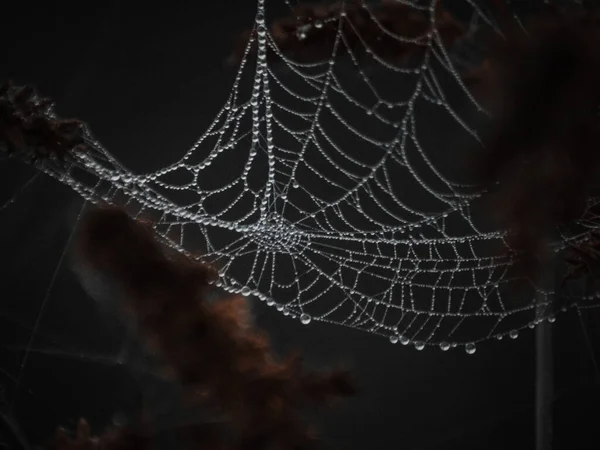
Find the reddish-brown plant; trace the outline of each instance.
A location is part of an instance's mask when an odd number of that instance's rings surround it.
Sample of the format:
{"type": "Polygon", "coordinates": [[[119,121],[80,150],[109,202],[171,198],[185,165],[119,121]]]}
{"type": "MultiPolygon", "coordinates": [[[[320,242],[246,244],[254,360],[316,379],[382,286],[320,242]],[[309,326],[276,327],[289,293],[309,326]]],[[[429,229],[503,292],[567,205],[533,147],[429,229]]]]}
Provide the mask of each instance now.
{"type": "Polygon", "coordinates": [[[103,434],[99,436],[94,436],[88,423],[83,419],[79,419],[74,436],[70,436],[66,429],[61,428],[57,429],[54,436],[48,443],[46,447],[47,450],[146,450],[150,447],[151,439],[149,435],[126,428],[110,428],[103,434]]]}
{"type": "MultiPolygon", "coordinates": [[[[140,332],[150,347],[169,367],[186,391],[186,402],[207,402],[228,417],[234,430],[239,436],[239,448],[260,448],[267,443],[285,448],[310,448],[315,438],[313,430],[303,420],[300,411],[303,406],[329,404],[335,399],[355,394],[355,386],[347,371],[341,370],[317,374],[304,371],[299,355],[294,354],[281,362],[272,354],[267,334],[251,325],[247,300],[240,296],[229,296],[213,302],[206,302],[206,292],[217,275],[213,269],[166,247],[158,241],[151,226],[132,219],[121,209],[103,206],[85,215],[79,231],[78,252],[84,264],[119,281],[128,301],[122,310],[137,322],[140,332]]],[[[204,435],[220,445],[225,441],[207,427],[193,431],[191,435],[204,435]]]]}
{"type": "Polygon", "coordinates": [[[494,43],[485,75],[476,93],[495,116],[495,130],[486,138],[485,147],[473,159],[474,172],[481,183],[490,189],[489,211],[508,232],[507,242],[512,249],[523,254],[519,268],[535,279],[541,267],[549,258],[548,242],[557,224],[570,224],[584,214],[588,192],[600,159],[597,144],[600,140],[600,125],[598,114],[600,102],[600,55],[597,50],[600,43],[599,15],[588,12],[587,14],[571,13],[565,14],[549,13],[535,19],[525,26],[526,32],[519,27],[508,28],[506,39],[494,43]]]}
{"type": "Polygon", "coordinates": [[[68,154],[85,149],[85,143],[83,135],[85,124],[78,120],[71,120],[59,119],[51,112],[52,102],[46,98],[39,97],[31,86],[14,86],[10,81],[0,87],[0,150],[3,146],[8,155],[18,154],[31,161],[43,160],[53,157],[59,161],[64,161],[68,154]]]}

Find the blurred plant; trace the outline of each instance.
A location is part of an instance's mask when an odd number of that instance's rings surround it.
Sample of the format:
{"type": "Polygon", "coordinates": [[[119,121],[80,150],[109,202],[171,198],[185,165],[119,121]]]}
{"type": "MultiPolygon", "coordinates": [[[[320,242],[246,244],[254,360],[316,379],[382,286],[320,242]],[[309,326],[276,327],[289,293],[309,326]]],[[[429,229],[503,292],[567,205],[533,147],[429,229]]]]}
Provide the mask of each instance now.
{"type": "MultiPolygon", "coordinates": [[[[213,269],[168,247],[157,240],[151,224],[130,218],[124,210],[114,207],[102,207],[89,212],[84,218],[78,233],[77,253],[83,264],[116,280],[128,299],[121,312],[136,322],[142,337],[184,388],[184,402],[190,405],[205,403],[228,418],[228,428],[220,424],[200,424],[185,429],[185,435],[194,447],[215,449],[257,449],[271,448],[302,449],[315,448],[317,442],[314,428],[305,423],[300,413],[303,407],[311,405],[333,405],[334,400],[356,394],[354,382],[347,370],[334,370],[320,374],[304,371],[300,357],[296,352],[281,362],[272,354],[267,336],[251,324],[247,299],[234,294],[208,303],[206,293],[217,276],[213,269]]],[[[146,441],[132,430],[111,431],[106,438],[92,439],[86,424],[81,421],[75,439],[66,439],[62,431],[51,443],[51,449],[69,450],[95,448],[140,448],[146,441]],[[106,441],[105,447],[96,447],[106,441]]],[[[152,430],[151,420],[145,419],[146,428],[152,430]]]]}
{"type": "Polygon", "coordinates": [[[565,256],[565,260],[567,264],[567,272],[564,277],[562,283],[563,287],[569,281],[578,279],[589,275],[593,275],[592,281],[594,291],[598,291],[600,286],[600,278],[597,270],[600,269],[600,229],[595,229],[588,235],[587,239],[575,244],[569,244],[565,256]]]}
{"type": "Polygon", "coordinates": [[[17,154],[25,159],[34,161],[52,158],[62,162],[69,153],[83,150],[85,146],[83,134],[85,124],[78,120],[57,118],[52,111],[53,104],[51,100],[37,95],[31,86],[14,86],[10,81],[0,86],[0,150],[4,149],[9,155],[17,154]]]}
{"type": "Polygon", "coordinates": [[[101,436],[93,436],[89,424],[84,419],[80,419],[73,436],[64,428],[57,429],[54,436],[48,443],[46,447],[47,450],[145,450],[149,448],[151,441],[150,436],[143,433],[137,432],[131,429],[114,427],[109,429],[101,436]]]}
{"type": "Polygon", "coordinates": [[[505,27],[505,38],[491,42],[491,53],[475,91],[476,96],[490,111],[494,120],[495,129],[484,142],[485,149],[479,150],[471,160],[474,174],[478,181],[489,189],[488,208],[500,225],[508,230],[507,244],[522,256],[516,269],[536,280],[542,267],[549,258],[548,242],[558,224],[570,225],[585,213],[588,193],[600,160],[597,146],[600,141],[600,124],[598,114],[600,102],[600,52],[600,15],[592,11],[580,12],[553,10],[534,18],[522,27],[505,27]]]}

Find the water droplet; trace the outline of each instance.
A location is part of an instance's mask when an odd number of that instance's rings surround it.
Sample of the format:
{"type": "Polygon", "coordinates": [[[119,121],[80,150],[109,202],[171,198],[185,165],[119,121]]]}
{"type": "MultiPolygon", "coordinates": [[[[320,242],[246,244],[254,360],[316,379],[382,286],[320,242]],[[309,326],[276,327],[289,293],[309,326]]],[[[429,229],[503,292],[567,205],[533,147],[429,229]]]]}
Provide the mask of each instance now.
{"type": "Polygon", "coordinates": [[[422,342],[415,342],[415,349],[419,351],[423,350],[425,348],[425,344],[422,342]]]}
{"type": "Polygon", "coordinates": [[[442,342],[441,344],[440,342],[440,347],[442,351],[448,351],[450,348],[450,344],[446,342],[442,342]]]}
{"type": "Polygon", "coordinates": [[[321,20],[317,20],[314,22],[314,26],[318,29],[322,28],[323,26],[323,22],[321,20]]]}
{"type": "Polygon", "coordinates": [[[410,341],[407,337],[403,336],[401,336],[400,339],[401,344],[404,345],[408,345],[410,341]]]}
{"type": "Polygon", "coordinates": [[[497,340],[501,340],[503,339],[503,335],[501,334],[497,335],[496,338],[497,340]]]}
{"type": "Polygon", "coordinates": [[[556,317],[554,316],[549,316],[548,318],[548,322],[553,323],[556,321],[556,317]]]}
{"type": "Polygon", "coordinates": [[[393,344],[399,343],[398,342],[399,338],[397,336],[393,335],[389,337],[390,342],[393,344]]]}
{"type": "Polygon", "coordinates": [[[276,307],[277,310],[281,312],[282,310],[283,312],[283,307],[284,309],[283,305],[279,304],[276,307]]]}
{"type": "Polygon", "coordinates": [[[472,343],[470,343],[465,346],[465,350],[467,354],[474,354],[476,351],[476,345],[472,343]]]}
{"type": "Polygon", "coordinates": [[[535,328],[535,324],[536,323],[532,322],[528,324],[528,327],[531,329],[535,328]]]}
{"type": "Polygon", "coordinates": [[[511,339],[515,339],[517,338],[519,333],[518,332],[517,330],[511,330],[509,334],[509,335],[511,339]]]}
{"type": "Polygon", "coordinates": [[[275,300],[270,299],[268,300],[266,301],[268,302],[266,302],[268,306],[273,306],[275,302],[273,301],[275,300]]]}
{"type": "Polygon", "coordinates": [[[304,313],[300,316],[300,320],[302,324],[306,325],[310,323],[312,319],[308,314],[304,313]]]}

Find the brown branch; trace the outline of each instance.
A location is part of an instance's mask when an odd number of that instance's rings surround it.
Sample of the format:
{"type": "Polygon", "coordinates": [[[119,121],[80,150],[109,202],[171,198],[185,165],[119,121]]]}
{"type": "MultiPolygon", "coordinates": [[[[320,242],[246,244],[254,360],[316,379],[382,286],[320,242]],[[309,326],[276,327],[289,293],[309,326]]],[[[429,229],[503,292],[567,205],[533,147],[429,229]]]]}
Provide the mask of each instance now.
{"type": "Polygon", "coordinates": [[[27,160],[34,161],[52,158],[63,162],[68,154],[77,151],[82,151],[86,146],[83,136],[85,124],[78,120],[57,118],[52,111],[52,103],[48,98],[39,97],[31,86],[15,86],[9,81],[0,87],[0,149],[4,148],[9,155],[20,154],[27,160]]]}

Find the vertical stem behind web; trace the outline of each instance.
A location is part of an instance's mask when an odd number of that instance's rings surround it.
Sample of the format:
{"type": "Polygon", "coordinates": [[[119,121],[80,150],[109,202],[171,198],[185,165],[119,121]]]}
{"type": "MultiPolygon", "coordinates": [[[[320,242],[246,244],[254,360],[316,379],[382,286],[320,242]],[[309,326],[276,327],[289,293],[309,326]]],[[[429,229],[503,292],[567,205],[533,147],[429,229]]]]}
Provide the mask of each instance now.
{"type": "MultiPolygon", "coordinates": [[[[552,405],[554,393],[553,380],[554,376],[552,334],[552,324],[546,320],[542,320],[536,327],[535,341],[536,349],[536,405],[535,409],[536,419],[535,423],[536,435],[536,450],[551,450],[552,446],[553,427],[552,418],[552,405]]],[[[552,262],[542,275],[540,282],[541,288],[545,291],[553,290],[558,296],[557,285],[555,281],[555,266],[552,262]]],[[[537,304],[536,317],[539,320],[543,318],[544,311],[547,307],[542,304],[545,298],[542,294],[538,293],[536,300],[537,304]]]]}
{"type": "MultiPolygon", "coordinates": [[[[595,380],[595,384],[600,384],[600,369],[597,362],[594,349],[591,342],[580,308],[577,307],[578,318],[581,325],[583,334],[586,344],[587,349],[594,368],[595,380]]],[[[586,294],[589,294],[592,290],[586,289],[586,294]]]]}

